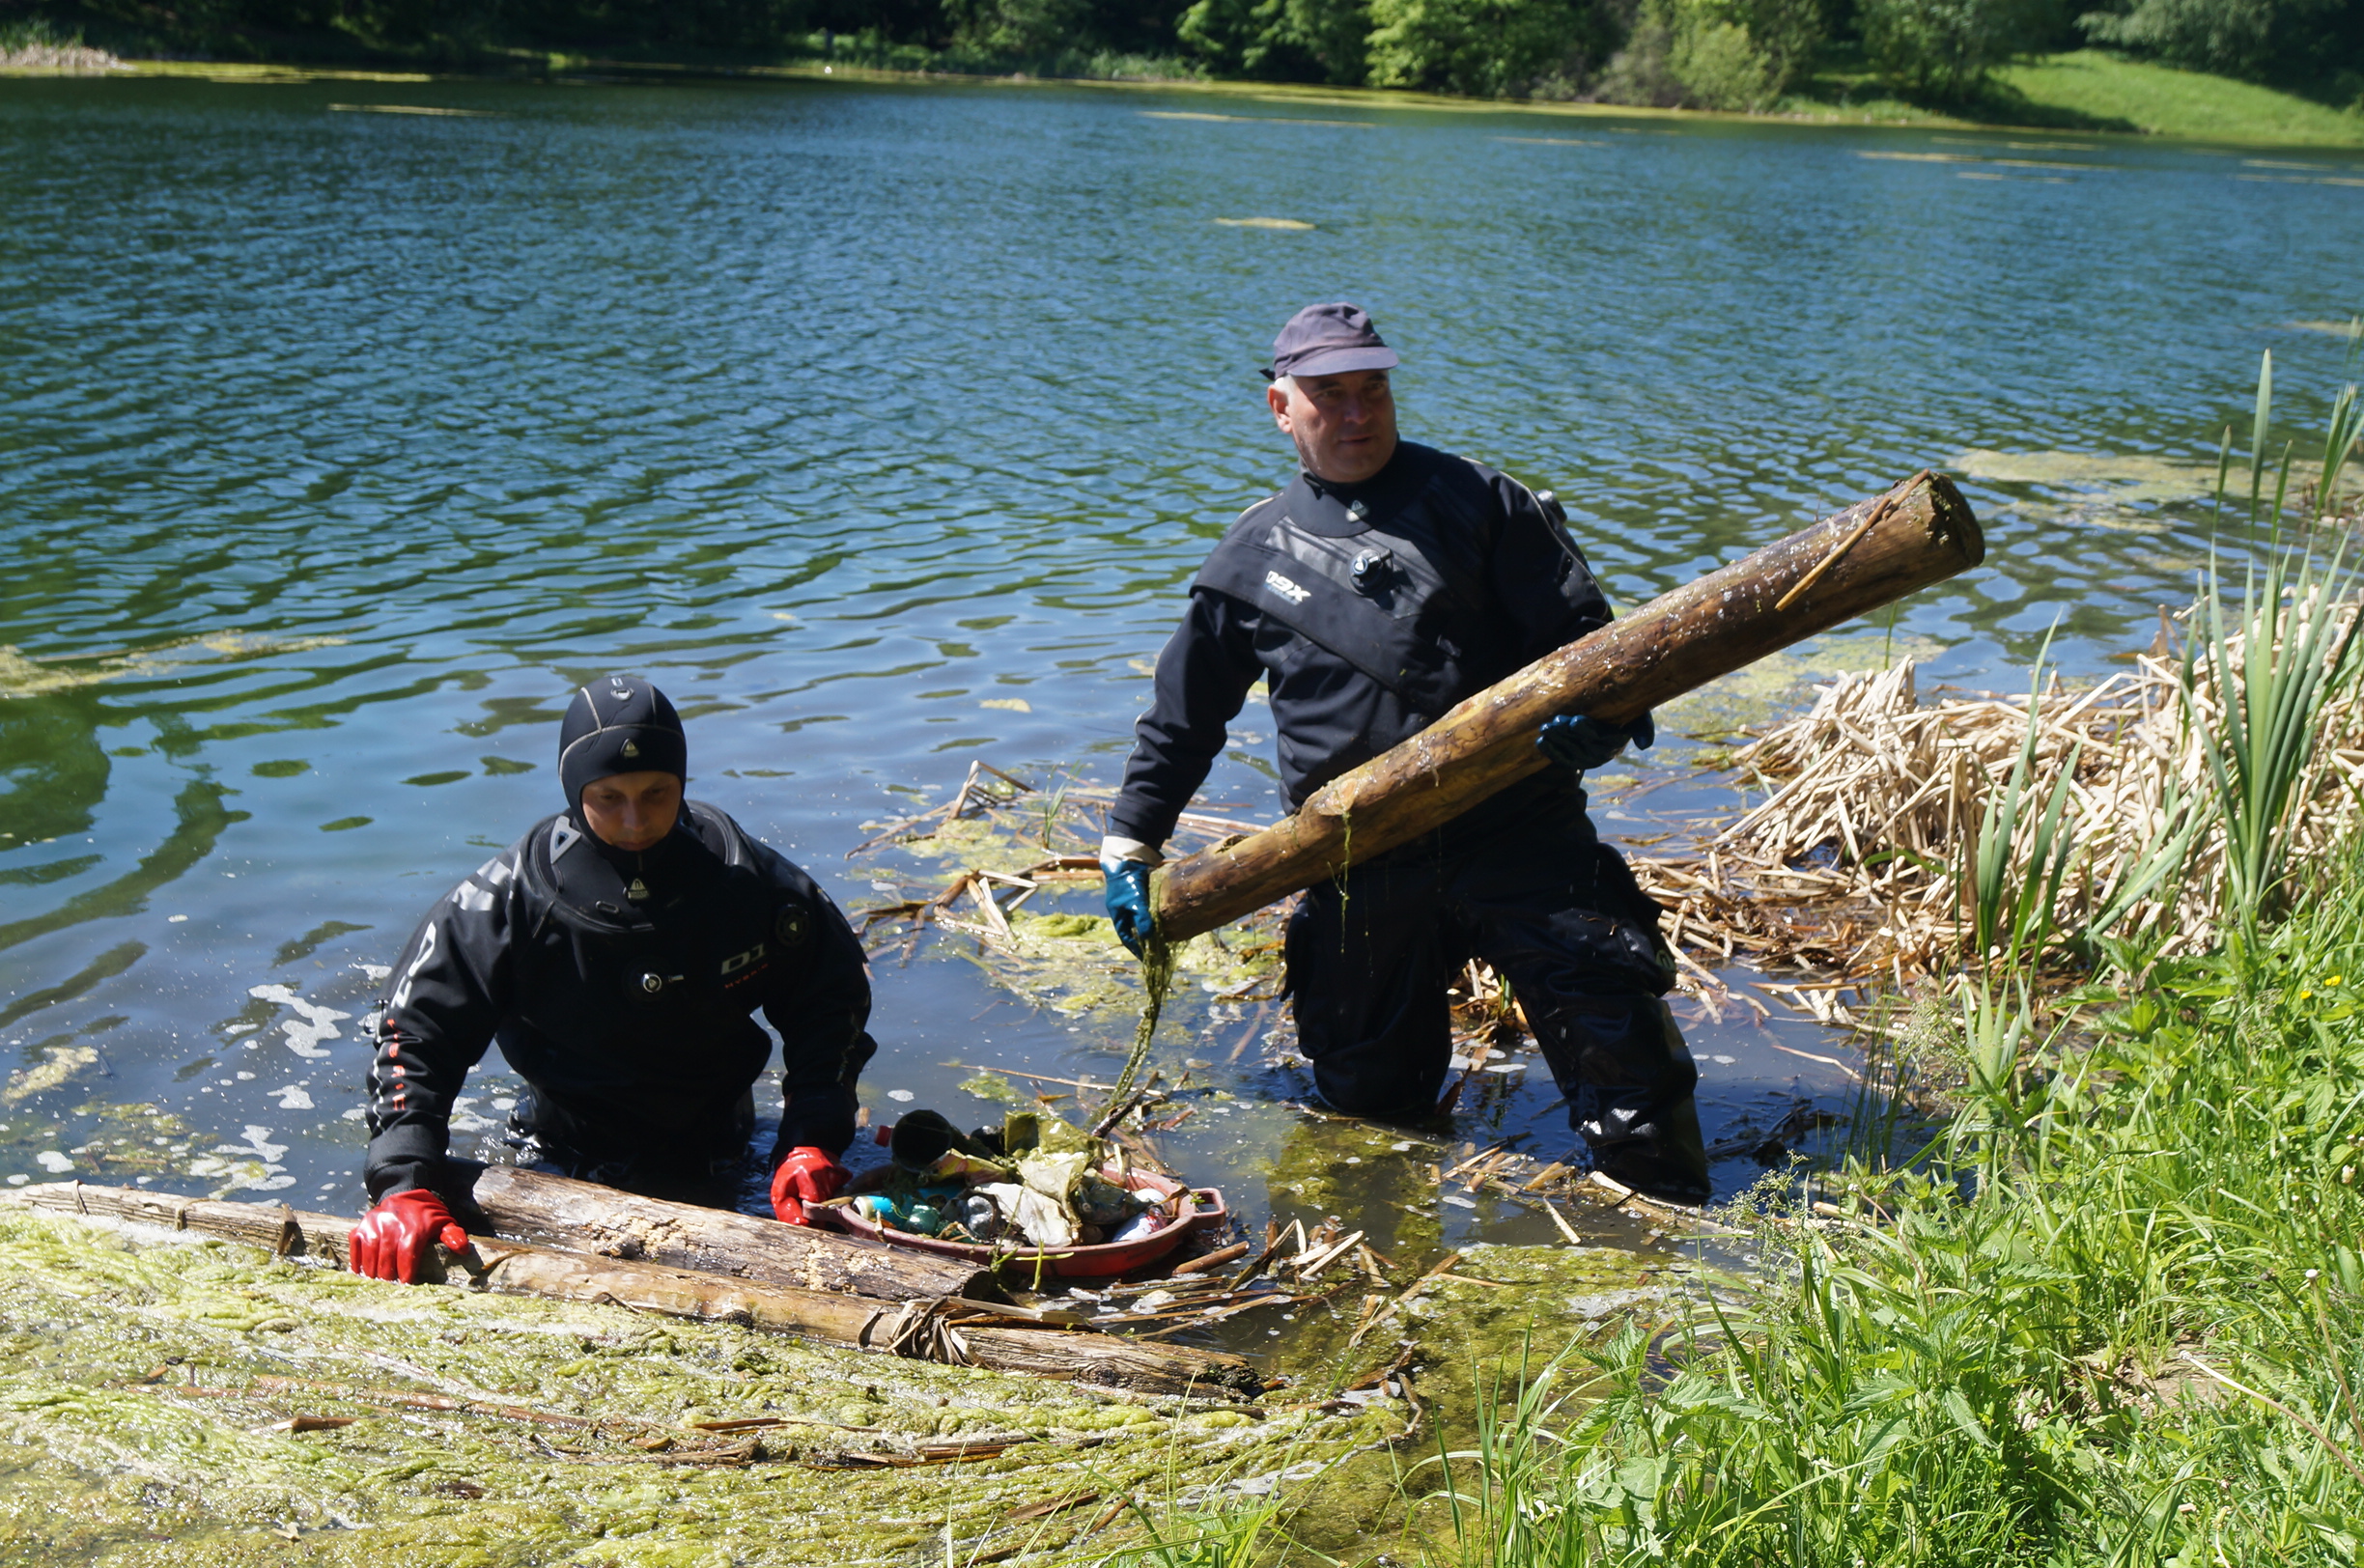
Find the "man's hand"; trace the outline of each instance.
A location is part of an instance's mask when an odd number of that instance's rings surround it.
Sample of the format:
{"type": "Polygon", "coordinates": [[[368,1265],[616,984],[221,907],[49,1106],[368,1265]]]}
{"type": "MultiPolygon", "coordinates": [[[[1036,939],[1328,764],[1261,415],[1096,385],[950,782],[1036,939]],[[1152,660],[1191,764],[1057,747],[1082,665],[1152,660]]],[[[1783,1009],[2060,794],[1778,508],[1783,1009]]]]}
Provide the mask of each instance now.
{"type": "Polygon", "coordinates": [[[1149,881],[1150,867],[1139,860],[1102,858],[1105,884],[1105,908],[1119,939],[1137,958],[1143,955],[1144,945],[1154,933],[1155,924],[1150,903],[1149,881]]]}
{"type": "Polygon", "coordinates": [[[382,1198],[349,1234],[349,1265],[352,1272],[374,1278],[414,1284],[431,1246],[438,1243],[452,1252],[465,1251],[470,1245],[465,1230],[456,1221],[440,1196],[423,1187],[391,1193],[382,1198]]]}
{"type": "Polygon", "coordinates": [[[1622,726],[1588,716],[1556,716],[1542,725],[1536,738],[1536,748],[1547,758],[1580,773],[1605,767],[1629,742],[1639,749],[1647,749],[1654,743],[1655,734],[1652,716],[1646,713],[1630,726],[1622,726]]]}
{"type": "Polygon", "coordinates": [[[775,1169],[771,1189],[771,1198],[775,1217],[786,1224],[804,1225],[809,1222],[804,1205],[821,1203],[839,1194],[850,1174],[827,1152],[815,1146],[795,1147],[775,1169]]]}

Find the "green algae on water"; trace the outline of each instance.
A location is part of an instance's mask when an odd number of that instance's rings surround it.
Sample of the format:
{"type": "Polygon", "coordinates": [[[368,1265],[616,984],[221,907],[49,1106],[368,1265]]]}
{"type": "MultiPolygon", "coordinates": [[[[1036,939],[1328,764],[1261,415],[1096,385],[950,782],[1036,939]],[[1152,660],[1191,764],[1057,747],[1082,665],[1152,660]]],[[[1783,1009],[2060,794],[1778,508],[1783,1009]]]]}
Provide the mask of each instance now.
{"type": "Polygon", "coordinates": [[[110,655],[76,655],[46,658],[26,655],[13,645],[0,644],[0,699],[33,696],[74,689],[119,679],[154,677],[183,665],[234,662],[279,654],[306,652],[345,644],[343,636],[272,637],[231,630],[170,642],[151,650],[110,655]]]}
{"type": "MultiPolygon", "coordinates": [[[[1660,730],[1710,741],[1729,740],[1760,731],[1811,702],[1815,686],[1839,675],[1885,668],[1905,658],[1926,662],[1944,651],[1943,645],[1924,636],[1906,634],[1892,639],[1880,630],[1828,633],[1770,655],[1660,706],[1654,714],[1660,730]]],[[[1594,776],[1594,788],[1606,794],[1615,776],[1606,772],[1594,776]]]]}
{"type": "MultiPolygon", "coordinates": [[[[1087,1490],[1159,1510],[1177,1496],[1254,1495],[1387,1439],[1404,1424],[1404,1408],[1252,1410],[1241,1424],[1212,1425],[1194,1401],[1111,1394],[1063,1383],[816,1347],[734,1327],[657,1320],[613,1307],[382,1284],[217,1242],[197,1243],[0,1209],[0,1559],[29,1568],[427,1563],[500,1568],[656,1568],[656,1564],[900,1564],[953,1559],[1072,1561],[1099,1507],[1011,1524],[1011,1512],[1087,1490]],[[968,1463],[892,1466],[919,1443],[1017,1438],[1006,1451],[968,1463]],[[429,1394],[545,1414],[551,1423],[390,1406],[388,1394],[429,1394]],[[746,1464],[679,1462],[753,1440],[762,1453],[746,1464]],[[690,1423],[757,1418],[783,1424],[715,1434],[690,1423]],[[296,1415],[352,1419],[335,1429],[286,1430],[296,1415]]],[[[1086,1561],[1126,1544],[1127,1519],[1089,1538],[1086,1561]]]]}

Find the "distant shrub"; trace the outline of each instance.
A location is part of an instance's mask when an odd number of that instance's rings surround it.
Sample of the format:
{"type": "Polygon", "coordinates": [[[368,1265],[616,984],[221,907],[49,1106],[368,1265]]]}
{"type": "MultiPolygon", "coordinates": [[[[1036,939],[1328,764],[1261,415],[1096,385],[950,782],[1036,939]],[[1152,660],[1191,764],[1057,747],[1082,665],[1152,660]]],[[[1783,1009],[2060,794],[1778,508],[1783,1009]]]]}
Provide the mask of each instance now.
{"type": "Polygon", "coordinates": [[[2364,68],[2364,5],[2353,0],[2121,0],[2118,8],[2082,14],[2077,23],[2091,40],[2182,67],[2238,76],[2308,78],[2364,68]]]}
{"type": "Polygon", "coordinates": [[[1746,26],[1731,22],[1714,22],[1699,26],[1677,37],[1671,67],[1691,99],[1703,107],[1733,110],[1757,109],[1774,98],[1768,87],[1770,74],[1764,54],[1757,48],[1746,26]]]}
{"type": "Polygon", "coordinates": [[[1824,36],[1820,0],[1646,0],[1624,42],[1597,85],[1598,96],[1610,101],[1659,106],[1694,106],[1731,110],[1757,110],[1770,106],[1808,70],[1824,36]]]}
{"type": "Polygon", "coordinates": [[[1070,48],[1090,18],[1090,0],[974,0],[966,6],[946,6],[946,13],[958,15],[954,40],[986,53],[1021,59],[1039,59],[1070,48]]]}
{"type": "Polygon", "coordinates": [[[2025,30],[2027,8],[2018,0],[1859,0],[1857,17],[1867,56],[1883,76],[1901,93],[1921,98],[1954,103],[1976,96],[1992,70],[2014,52],[2025,30]]]}
{"type": "Polygon", "coordinates": [[[1416,88],[1485,98],[1566,96],[1565,85],[1580,76],[1604,41],[1597,35],[1590,7],[1577,0],[1371,0],[1372,32],[1368,42],[1371,86],[1416,88]]]}
{"type": "Polygon", "coordinates": [[[1367,73],[1365,40],[1373,24],[1365,0],[1195,0],[1177,20],[1175,34],[1184,50],[1215,74],[1272,80],[1316,81],[1338,85],[1363,85],[1367,73]]]}

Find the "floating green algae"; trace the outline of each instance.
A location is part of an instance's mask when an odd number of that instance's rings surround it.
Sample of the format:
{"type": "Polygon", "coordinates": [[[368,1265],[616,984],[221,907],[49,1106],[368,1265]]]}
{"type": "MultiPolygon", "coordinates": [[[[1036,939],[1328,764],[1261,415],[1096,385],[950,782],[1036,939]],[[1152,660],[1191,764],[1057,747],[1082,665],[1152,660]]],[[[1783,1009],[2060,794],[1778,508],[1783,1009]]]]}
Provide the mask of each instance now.
{"type": "MultiPolygon", "coordinates": [[[[1653,715],[1661,731],[1706,740],[1728,740],[1759,731],[1811,704],[1814,686],[1838,675],[1884,668],[1904,658],[1927,661],[1943,652],[1943,644],[1910,633],[1893,635],[1876,629],[1821,635],[1765,657],[1659,707],[1653,715]]],[[[1605,774],[1593,780],[1601,788],[1605,774]]]]}
{"type": "Polygon", "coordinates": [[[111,655],[71,655],[51,658],[26,656],[14,645],[0,644],[0,699],[31,696],[77,688],[116,679],[152,677],[183,665],[240,661],[252,658],[344,645],[342,636],[276,637],[233,631],[173,641],[149,650],[111,655]]]}
{"type": "MultiPolygon", "coordinates": [[[[2176,524],[2157,508],[2204,501],[2215,493],[2217,475],[2214,463],[2180,462],[2151,455],[2092,454],[2050,451],[2012,453],[1974,448],[1953,455],[1947,468],[1983,483],[2025,487],[2049,493],[2046,499],[2018,499],[2012,509],[2025,517],[2061,518],[2122,532],[2165,534],[2176,524]]],[[[2320,466],[2301,458],[2292,464],[2293,494],[2320,477],[2320,466]]],[[[2248,465],[2237,460],[2227,478],[2229,491],[2246,493],[2248,465]]],[[[2274,479],[2269,471],[2265,486],[2270,495],[2274,479]]]]}
{"type": "MultiPolygon", "coordinates": [[[[1071,1019],[1114,1025],[1122,1016],[1138,1016],[1142,998],[1140,965],[1122,945],[1106,916],[1058,904],[1099,903],[1096,880],[1047,883],[1026,907],[1005,909],[1008,938],[973,939],[957,931],[940,933],[939,945],[978,965],[996,985],[1026,1001],[1071,1019]]],[[[1028,797],[990,812],[939,824],[927,836],[894,842],[874,852],[878,871],[909,877],[890,863],[901,858],[921,862],[932,879],[973,866],[1014,875],[1055,853],[1075,853],[1084,845],[1059,815],[1059,799],[1028,797]]],[[[1237,928],[1192,938],[1173,947],[1174,982],[1207,994],[1235,996],[1267,987],[1280,968],[1279,944],[1237,928]]],[[[978,912],[964,900],[949,912],[974,924],[978,912]]]]}
{"type": "Polygon", "coordinates": [[[0,1559],[31,1565],[445,1564],[644,1568],[664,1564],[914,1563],[980,1554],[1037,1563],[1095,1558],[1122,1542],[1129,1516],[1079,1539],[1115,1499],[1137,1498],[1154,1513],[1174,1499],[1306,1484],[1327,1465],[1401,1428],[1401,1408],[1250,1410],[1235,1423],[1183,1400],[1122,1398],[1059,1383],[806,1346],[751,1330],[650,1318],[627,1310],[375,1283],[220,1243],[187,1244],[0,1210],[0,1559]],[[539,1412],[552,1421],[387,1407],[388,1397],[425,1394],[539,1412]],[[1020,1439],[994,1458],[900,1467],[925,1443],[1020,1439]],[[1014,1523],[1011,1512],[1086,1492],[1103,1501],[1014,1523]],[[762,1447],[741,1464],[679,1462],[753,1440],[762,1447]],[[712,1434],[687,1423],[758,1417],[793,1423],[712,1434]],[[296,1416],[353,1418],[329,1430],[288,1431],[275,1425],[296,1416]],[[255,1386],[272,1376],[325,1388],[255,1386]]]}
{"type": "MultiPolygon", "coordinates": [[[[1072,1019],[1091,1017],[1113,1025],[1124,1015],[1137,1015],[1142,1000],[1140,966],[1115,938],[1112,927],[1104,917],[1020,910],[1006,916],[1012,936],[1005,951],[948,937],[946,946],[979,966],[997,985],[1024,1000],[1072,1019]]],[[[1193,938],[1171,949],[1175,982],[1211,994],[1239,994],[1258,987],[1278,971],[1279,950],[1250,954],[1209,936],[1193,938]]]]}
{"type": "Polygon", "coordinates": [[[1367,1561],[1382,1545],[1391,1551],[1381,1561],[1451,1561],[1449,1510],[1417,1501],[1438,1478],[1415,1467],[1443,1449],[1467,1448],[1476,1435],[1480,1406],[1514,1396],[1518,1387],[1573,1345],[1621,1330],[1637,1316],[1652,1323],[1686,1315],[1715,1278],[1685,1259],[1605,1246],[1567,1247],[1479,1244],[1463,1248],[1448,1270],[1392,1307],[1404,1292],[1358,1282],[1319,1308],[1301,1309],[1283,1362],[1297,1372],[1306,1397],[1358,1393],[1350,1386],[1400,1363],[1423,1413],[1416,1429],[1391,1446],[1351,1453],[1326,1475],[1320,1498],[1285,1509],[1281,1520],[1292,1539],[1337,1560],[1367,1561]],[[1381,1302],[1359,1343],[1352,1342],[1372,1301],[1381,1302]]]}

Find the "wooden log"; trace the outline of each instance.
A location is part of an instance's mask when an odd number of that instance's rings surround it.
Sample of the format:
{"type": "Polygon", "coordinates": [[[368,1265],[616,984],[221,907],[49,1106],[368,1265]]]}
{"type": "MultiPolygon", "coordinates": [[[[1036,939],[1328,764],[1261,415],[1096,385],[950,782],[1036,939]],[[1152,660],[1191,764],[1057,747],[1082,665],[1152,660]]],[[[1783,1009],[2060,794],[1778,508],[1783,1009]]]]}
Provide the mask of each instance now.
{"type": "Polygon", "coordinates": [[[1984,553],[1983,534],[1967,503],[1945,477],[1924,471],[1880,496],[1868,499],[1660,598],[1460,703],[1418,735],[1317,790],[1295,814],[1271,827],[1180,859],[1153,874],[1152,896],[1160,931],[1172,942],[1206,932],[1440,826],[1508,785],[1550,765],[1533,746],[1539,726],[1554,715],[1583,714],[1621,723],[1734,669],[1979,564],[1984,553]]]}
{"type": "MultiPolygon", "coordinates": [[[[1084,1383],[1135,1392],[1229,1399],[1252,1398],[1263,1390],[1264,1377],[1241,1358],[1185,1347],[1145,1344],[1107,1333],[949,1322],[957,1346],[940,1331],[907,1332],[931,1304],[942,1304],[951,1319],[991,1313],[991,1306],[896,1302],[757,1283],[743,1278],[597,1257],[487,1236],[471,1238],[474,1255],[453,1255],[430,1266],[431,1284],[585,1303],[614,1305],[690,1321],[733,1324],[833,1346],[1084,1383]]],[[[0,1191],[0,1202],[40,1212],[135,1222],[239,1242],[342,1269],[352,1219],[271,1204],[218,1201],[69,1182],[0,1191]]]]}
{"type": "Polygon", "coordinates": [[[1008,1298],[990,1271],[973,1263],[834,1232],[724,1211],[636,1196],[605,1186],[520,1168],[451,1162],[453,1184],[472,1181],[465,1194],[498,1236],[570,1250],[807,1290],[847,1292],[884,1300],[917,1301],[951,1298],[998,1302],[1008,1298]]]}

